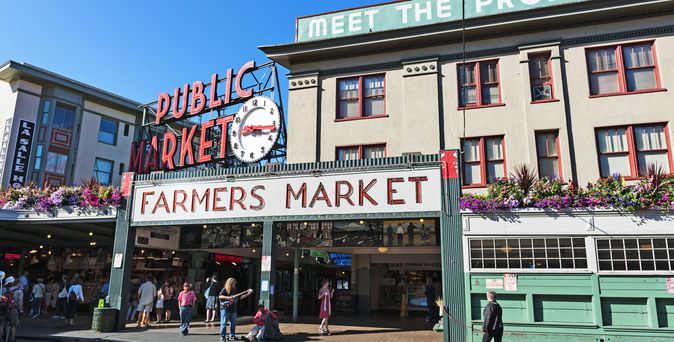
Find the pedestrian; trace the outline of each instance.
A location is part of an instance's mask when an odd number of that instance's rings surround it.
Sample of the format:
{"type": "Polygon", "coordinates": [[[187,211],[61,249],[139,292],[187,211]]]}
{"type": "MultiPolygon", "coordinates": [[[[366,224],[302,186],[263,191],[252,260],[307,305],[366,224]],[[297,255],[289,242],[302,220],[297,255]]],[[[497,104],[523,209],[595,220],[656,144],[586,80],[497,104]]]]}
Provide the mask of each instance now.
{"type": "Polygon", "coordinates": [[[164,296],[161,288],[157,292],[157,297],[155,306],[156,316],[156,320],[157,324],[163,323],[162,322],[162,320],[164,312],[164,296]]]}
{"type": "Polygon", "coordinates": [[[403,245],[404,231],[404,230],[401,223],[398,223],[398,227],[396,229],[397,240],[398,246],[402,246],[403,245]]]}
{"type": "Polygon", "coordinates": [[[334,289],[330,288],[329,282],[327,279],[323,281],[323,284],[319,292],[318,298],[320,302],[320,307],[319,318],[322,319],[319,328],[319,333],[323,335],[330,335],[331,333],[329,329],[329,318],[331,315],[331,300],[334,295],[334,289]]]}
{"type": "Polygon", "coordinates": [[[19,278],[20,285],[25,294],[26,293],[28,292],[29,281],[29,277],[28,279],[29,272],[28,271],[24,271],[22,275],[19,278]]]}
{"type": "Polygon", "coordinates": [[[56,315],[51,318],[56,318],[65,319],[67,312],[68,289],[70,285],[67,275],[63,273],[59,286],[60,290],[58,294],[57,303],[57,308],[56,315]]]}
{"type": "Polygon", "coordinates": [[[4,287],[2,287],[2,296],[0,299],[0,336],[4,337],[5,335],[4,327],[6,326],[10,329],[7,335],[9,341],[15,341],[16,328],[19,324],[19,312],[14,299],[13,294],[5,287],[12,286],[15,282],[14,276],[4,279],[4,287]]]}
{"type": "Polygon", "coordinates": [[[392,246],[393,244],[393,229],[392,225],[389,224],[387,227],[387,235],[388,239],[387,240],[387,244],[388,246],[392,246]]]}
{"type": "Polygon", "coordinates": [[[219,294],[221,312],[220,321],[220,332],[221,342],[228,340],[235,340],[235,336],[238,302],[248,297],[253,291],[250,289],[240,294],[236,294],[236,289],[237,281],[233,278],[228,278],[219,294]],[[227,337],[226,328],[227,321],[230,323],[230,332],[229,337],[227,337]]]}
{"type": "Polygon", "coordinates": [[[434,283],[431,277],[427,277],[426,283],[424,287],[427,303],[428,311],[426,321],[434,323],[438,321],[436,319],[435,308],[438,306],[435,304],[436,296],[436,290],[434,286],[434,283]]]}
{"type": "Polygon", "coordinates": [[[483,328],[483,342],[490,342],[493,338],[495,342],[501,342],[503,333],[504,331],[502,319],[502,309],[496,300],[496,293],[490,290],[487,294],[488,303],[483,312],[484,319],[483,328]]]}
{"type": "Polygon", "coordinates": [[[414,244],[414,239],[415,227],[412,222],[409,222],[407,229],[408,234],[409,246],[413,246],[414,244]]]}
{"type": "Polygon", "coordinates": [[[127,321],[135,321],[136,319],[138,303],[138,279],[132,279],[129,289],[129,298],[128,300],[129,308],[127,312],[127,321]]]}
{"type": "Polygon", "coordinates": [[[139,288],[137,293],[138,295],[138,308],[137,306],[138,316],[137,327],[150,327],[150,314],[152,310],[157,291],[155,284],[153,282],[153,277],[150,275],[146,275],[146,280],[139,288]]]}
{"type": "Polygon", "coordinates": [[[265,319],[268,313],[274,315],[267,309],[266,309],[264,305],[260,304],[256,313],[253,320],[254,326],[248,334],[244,336],[242,336],[242,340],[246,342],[262,340],[264,336],[265,332],[265,319]]]}
{"type": "Polygon", "coordinates": [[[54,310],[55,313],[58,300],[58,295],[60,288],[58,281],[52,275],[48,281],[46,299],[46,307],[47,311],[54,310]]]}
{"type": "Polygon", "coordinates": [[[171,279],[167,278],[164,282],[162,289],[162,293],[164,297],[164,304],[165,318],[164,323],[170,323],[171,320],[172,310],[177,310],[177,302],[175,292],[171,279]]]}
{"type": "Polygon", "coordinates": [[[34,285],[30,296],[30,305],[31,309],[30,314],[31,318],[36,318],[40,315],[42,306],[44,302],[44,297],[46,290],[46,286],[44,283],[44,279],[40,277],[37,280],[37,284],[34,285]]]}
{"type": "Polygon", "coordinates": [[[24,312],[24,292],[19,279],[13,279],[12,285],[8,290],[11,294],[16,306],[19,316],[19,320],[24,312]]]}
{"type": "Polygon", "coordinates": [[[213,274],[207,281],[208,288],[205,292],[206,302],[206,318],[204,323],[210,323],[215,321],[216,312],[218,308],[218,295],[222,289],[222,285],[218,280],[218,274],[213,274]]]}
{"type": "Polygon", "coordinates": [[[110,286],[108,277],[104,276],[102,279],[103,283],[100,290],[100,298],[103,298],[105,301],[105,303],[108,303],[109,287],[110,286]]]}
{"type": "Polygon", "coordinates": [[[78,274],[74,274],[71,285],[68,289],[67,302],[66,322],[65,323],[66,326],[74,326],[74,319],[76,311],[78,304],[84,301],[82,286],[80,284],[80,279],[78,274]]]}
{"type": "Polygon", "coordinates": [[[178,296],[178,301],[181,324],[180,327],[180,334],[184,336],[188,335],[189,331],[189,326],[193,311],[193,305],[196,300],[196,296],[191,288],[191,284],[187,283],[183,283],[183,291],[180,292],[178,296]]]}

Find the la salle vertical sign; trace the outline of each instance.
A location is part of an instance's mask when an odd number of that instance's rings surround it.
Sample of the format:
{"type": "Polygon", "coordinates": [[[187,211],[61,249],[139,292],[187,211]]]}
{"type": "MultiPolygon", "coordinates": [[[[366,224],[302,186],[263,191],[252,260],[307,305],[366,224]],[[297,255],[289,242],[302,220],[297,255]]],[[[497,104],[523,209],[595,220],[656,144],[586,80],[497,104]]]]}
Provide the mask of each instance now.
{"type": "Polygon", "coordinates": [[[25,184],[28,166],[30,159],[32,143],[34,133],[35,123],[23,120],[20,121],[13,162],[10,175],[10,185],[16,189],[20,188],[25,184]]]}

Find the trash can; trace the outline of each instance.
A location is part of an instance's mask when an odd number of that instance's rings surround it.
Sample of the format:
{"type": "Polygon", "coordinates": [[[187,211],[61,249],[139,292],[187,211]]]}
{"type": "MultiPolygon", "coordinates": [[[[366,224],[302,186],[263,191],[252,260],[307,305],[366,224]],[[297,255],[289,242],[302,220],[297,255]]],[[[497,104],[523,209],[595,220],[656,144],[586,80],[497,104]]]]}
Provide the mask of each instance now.
{"type": "Polygon", "coordinates": [[[116,331],[118,309],[108,307],[100,308],[96,307],[94,311],[92,319],[92,325],[91,330],[97,332],[111,332],[116,331]]]}

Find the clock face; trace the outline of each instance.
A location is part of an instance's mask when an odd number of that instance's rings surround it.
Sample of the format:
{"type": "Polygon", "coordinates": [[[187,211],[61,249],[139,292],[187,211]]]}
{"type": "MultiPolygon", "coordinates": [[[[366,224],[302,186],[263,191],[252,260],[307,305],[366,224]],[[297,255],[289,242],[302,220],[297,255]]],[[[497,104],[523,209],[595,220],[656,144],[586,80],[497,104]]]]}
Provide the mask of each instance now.
{"type": "Polygon", "coordinates": [[[232,123],[229,138],[231,149],[236,157],[243,162],[248,163],[256,162],[263,158],[270,152],[277,140],[280,132],[281,118],[278,107],[272,99],[264,96],[257,96],[248,100],[241,106],[232,123]]]}

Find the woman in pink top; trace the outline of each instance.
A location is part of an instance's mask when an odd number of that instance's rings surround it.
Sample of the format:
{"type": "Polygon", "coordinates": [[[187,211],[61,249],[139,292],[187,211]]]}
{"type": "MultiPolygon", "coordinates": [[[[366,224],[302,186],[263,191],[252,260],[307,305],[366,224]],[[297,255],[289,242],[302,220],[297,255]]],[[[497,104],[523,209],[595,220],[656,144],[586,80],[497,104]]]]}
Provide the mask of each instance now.
{"type": "Polygon", "coordinates": [[[330,289],[328,280],[324,280],[322,288],[319,291],[318,299],[320,300],[320,311],[319,316],[322,320],[319,329],[319,333],[326,335],[330,335],[329,327],[328,324],[329,318],[331,315],[331,299],[334,295],[334,289],[330,289]]]}
{"type": "Polygon", "coordinates": [[[180,292],[178,296],[178,301],[181,324],[180,327],[180,331],[181,335],[186,336],[189,331],[189,324],[191,320],[193,312],[193,306],[196,300],[196,296],[194,292],[191,288],[191,284],[186,282],[183,286],[183,291],[180,292]]]}

